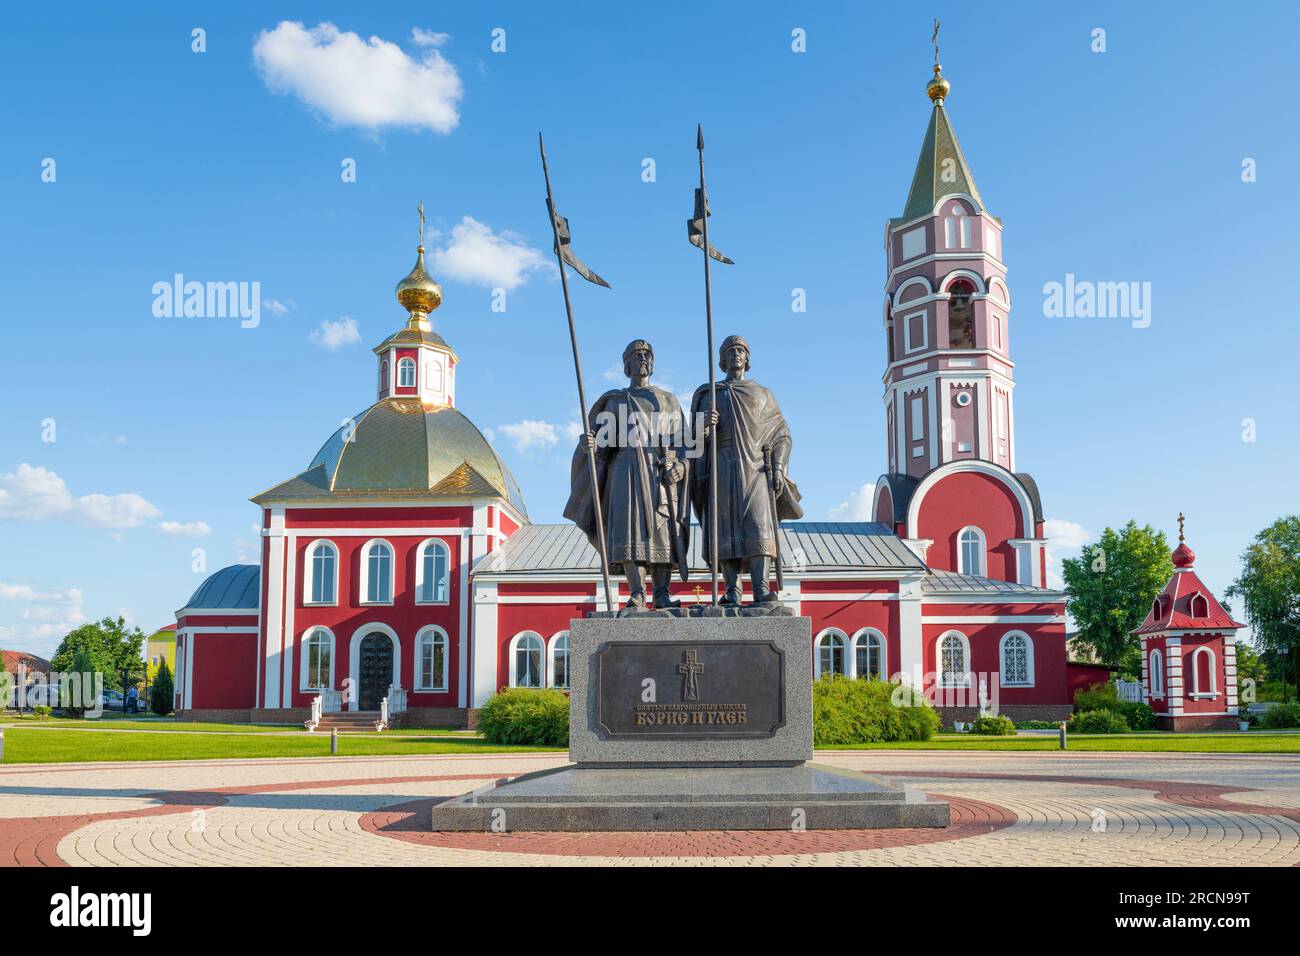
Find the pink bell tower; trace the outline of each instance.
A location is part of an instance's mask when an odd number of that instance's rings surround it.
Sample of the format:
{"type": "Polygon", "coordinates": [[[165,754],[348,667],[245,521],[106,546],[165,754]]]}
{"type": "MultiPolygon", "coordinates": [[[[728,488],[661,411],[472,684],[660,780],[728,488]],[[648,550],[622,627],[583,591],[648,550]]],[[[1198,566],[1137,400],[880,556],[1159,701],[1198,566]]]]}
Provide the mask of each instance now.
{"type": "Polygon", "coordinates": [[[1015,472],[1013,373],[1008,340],[1009,295],[1002,258],[1002,222],[987,211],[944,108],[951,84],[941,75],[936,43],[934,74],[926,92],[934,105],[903,215],[888,222],[885,239],[888,267],[884,316],[889,361],[883,377],[890,473],[919,477],[954,460],[983,460],[1015,472]]]}

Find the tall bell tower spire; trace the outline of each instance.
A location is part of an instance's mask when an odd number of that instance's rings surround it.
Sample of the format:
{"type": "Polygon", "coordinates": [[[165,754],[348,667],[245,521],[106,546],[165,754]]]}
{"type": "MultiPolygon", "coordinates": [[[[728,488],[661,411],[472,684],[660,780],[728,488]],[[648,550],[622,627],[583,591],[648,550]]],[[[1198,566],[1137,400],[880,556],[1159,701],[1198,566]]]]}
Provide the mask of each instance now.
{"type": "Polygon", "coordinates": [[[1012,394],[1014,384],[1007,323],[1011,306],[1001,248],[1002,222],[987,211],[944,106],[952,90],[938,60],[938,20],[931,39],[934,46],[933,75],[925,89],[933,107],[902,216],[888,221],[885,240],[889,267],[884,315],[889,361],[883,377],[889,472],[918,477],[950,461],[978,458],[1015,470],[1012,394]]]}

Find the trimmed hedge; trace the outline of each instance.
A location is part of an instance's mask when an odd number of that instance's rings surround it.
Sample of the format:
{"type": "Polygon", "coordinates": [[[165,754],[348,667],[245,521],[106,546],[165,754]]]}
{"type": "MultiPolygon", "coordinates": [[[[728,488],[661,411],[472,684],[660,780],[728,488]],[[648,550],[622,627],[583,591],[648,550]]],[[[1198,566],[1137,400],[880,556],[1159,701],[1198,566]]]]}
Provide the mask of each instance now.
{"type": "Polygon", "coordinates": [[[1074,733],[1091,734],[1126,733],[1131,730],[1124,718],[1118,711],[1104,708],[1074,714],[1069,723],[1069,730],[1074,733]]]}
{"type": "Polygon", "coordinates": [[[1280,729],[1300,727],[1300,702],[1290,702],[1268,708],[1260,717],[1258,723],[1261,728],[1274,729],[1280,729]]]}
{"type": "Polygon", "coordinates": [[[548,689],[503,688],[483,705],[478,714],[478,728],[489,743],[513,745],[567,746],[569,738],[569,698],[560,690],[548,689]]]}
{"type": "Polygon", "coordinates": [[[1016,721],[1014,725],[1016,729],[1031,730],[1053,730],[1059,728],[1059,722],[1055,722],[1038,720],[1025,720],[1021,721],[1016,721]]]}
{"type": "Polygon", "coordinates": [[[996,736],[1015,735],[1016,731],[1016,725],[1011,719],[1001,715],[987,715],[978,718],[971,726],[970,732],[975,734],[996,736]]]}
{"type": "Polygon", "coordinates": [[[1118,698],[1116,686],[1111,682],[1090,685],[1087,690],[1076,691],[1074,701],[1074,711],[1076,715],[1091,711],[1108,710],[1120,715],[1130,730],[1139,731],[1152,729],[1155,725],[1155,713],[1148,704],[1138,701],[1123,701],[1118,698]]]}
{"type": "Polygon", "coordinates": [[[840,675],[823,675],[813,683],[814,744],[821,746],[846,745],[863,743],[928,740],[941,725],[937,712],[918,694],[914,695],[905,686],[882,680],[850,679],[840,675]]]}

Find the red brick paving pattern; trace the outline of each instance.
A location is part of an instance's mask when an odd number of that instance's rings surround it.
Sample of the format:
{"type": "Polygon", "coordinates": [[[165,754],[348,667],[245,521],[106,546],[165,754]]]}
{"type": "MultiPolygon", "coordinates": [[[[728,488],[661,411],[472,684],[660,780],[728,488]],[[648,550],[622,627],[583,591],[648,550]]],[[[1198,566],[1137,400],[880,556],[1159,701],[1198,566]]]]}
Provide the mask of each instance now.
{"type": "MultiPolygon", "coordinates": [[[[685,833],[431,833],[429,809],[443,798],[424,798],[360,815],[360,826],[369,833],[417,844],[447,848],[564,856],[669,857],[768,856],[836,852],[919,845],[963,839],[1000,830],[1016,822],[1016,814],[999,805],[965,797],[942,797],[953,805],[953,825],[947,829],[909,829],[854,831],[720,831],[685,833]]],[[[514,774],[421,775],[298,781],[144,794],[160,803],[150,808],[74,815],[0,819],[0,866],[65,866],[56,853],[60,840],[81,828],[104,820],[129,819],[188,812],[196,808],[221,806],[233,797],[265,793],[435,781],[487,781],[504,779],[514,774]]],[[[1228,801],[1223,795],[1254,790],[1245,786],[1118,778],[993,772],[919,771],[891,771],[886,775],[938,779],[976,779],[1093,785],[1151,791],[1158,800],[1181,806],[1251,814],[1274,815],[1300,822],[1300,809],[1228,801]]]]}

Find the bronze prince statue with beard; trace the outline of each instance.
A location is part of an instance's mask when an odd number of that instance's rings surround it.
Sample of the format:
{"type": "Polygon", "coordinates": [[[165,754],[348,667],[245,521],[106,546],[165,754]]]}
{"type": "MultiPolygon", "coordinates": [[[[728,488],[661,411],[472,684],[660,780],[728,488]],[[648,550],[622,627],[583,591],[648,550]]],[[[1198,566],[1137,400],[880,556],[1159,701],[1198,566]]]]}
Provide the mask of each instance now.
{"type": "Polygon", "coordinates": [[[593,494],[599,494],[605,523],[606,545],[611,568],[621,567],[630,590],[627,608],[646,609],[645,578],[650,573],[655,609],[679,606],[670,598],[669,587],[673,566],[679,567],[684,581],[687,570],[686,549],[690,510],[686,502],[689,468],[684,449],[682,411],[675,394],[650,384],[654,363],[653,347],[641,338],[629,344],[623,354],[624,373],[630,378],[628,387],[608,391],[594,403],[588,420],[595,432],[581,437],[572,461],[570,497],[563,514],[583,530],[594,549],[598,541],[593,494]],[[592,489],[586,456],[589,445],[595,448],[598,489],[592,489]]]}

